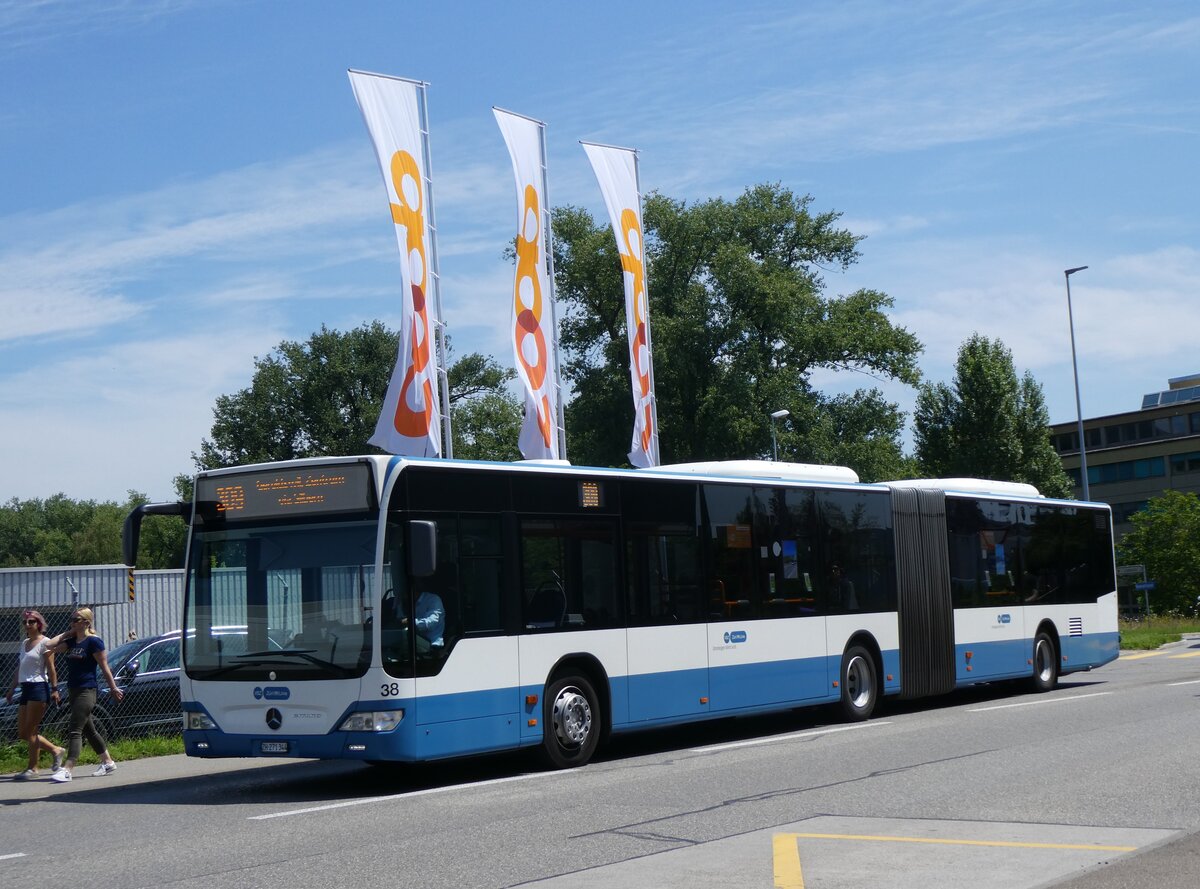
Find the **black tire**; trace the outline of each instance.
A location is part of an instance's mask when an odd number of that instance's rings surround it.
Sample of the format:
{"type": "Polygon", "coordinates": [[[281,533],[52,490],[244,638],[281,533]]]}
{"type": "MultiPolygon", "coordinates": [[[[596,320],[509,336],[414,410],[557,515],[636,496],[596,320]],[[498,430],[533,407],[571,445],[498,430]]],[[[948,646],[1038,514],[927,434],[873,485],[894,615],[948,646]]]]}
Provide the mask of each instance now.
{"type": "Polygon", "coordinates": [[[878,700],[879,691],[878,676],[873,657],[865,648],[855,645],[847,649],[842,658],[839,687],[841,692],[840,705],[843,715],[847,721],[864,721],[870,717],[878,700]]]}
{"type": "Polygon", "coordinates": [[[1031,682],[1033,690],[1039,692],[1044,692],[1052,690],[1057,686],[1059,675],[1059,658],[1057,648],[1051,637],[1044,632],[1039,632],[1035,638],[1033,652],[1033,676],[1031,682]]]}
{"type": "Polygon", "coordinates": [[[578,767],[589,762],[597,747],[603,732],[603,718],[596,693],[589,681],[581,675],[566,674],[552,680],[546,687],[543,702],[543,742],[540,750],[542,762],[550,768],[559,769],[578,767]]]}

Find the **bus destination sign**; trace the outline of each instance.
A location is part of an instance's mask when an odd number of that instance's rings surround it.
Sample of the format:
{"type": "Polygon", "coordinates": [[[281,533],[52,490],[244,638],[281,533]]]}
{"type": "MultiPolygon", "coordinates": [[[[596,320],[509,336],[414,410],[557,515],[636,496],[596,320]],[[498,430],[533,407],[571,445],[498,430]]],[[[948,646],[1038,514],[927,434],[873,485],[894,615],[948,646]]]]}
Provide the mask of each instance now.
{"type": "Polygon", "coordinates": [[[292,514],[313,514],[363,511],[371,508],[372,494],[371,475],[367,464],[357,463],[337,466],[320,466],[282,470],[251,472],[202,477],[198,480],[197,499],[204,512],[215,511],[216,517],[231,520],[255,517],[280,517],[292,514]]]}

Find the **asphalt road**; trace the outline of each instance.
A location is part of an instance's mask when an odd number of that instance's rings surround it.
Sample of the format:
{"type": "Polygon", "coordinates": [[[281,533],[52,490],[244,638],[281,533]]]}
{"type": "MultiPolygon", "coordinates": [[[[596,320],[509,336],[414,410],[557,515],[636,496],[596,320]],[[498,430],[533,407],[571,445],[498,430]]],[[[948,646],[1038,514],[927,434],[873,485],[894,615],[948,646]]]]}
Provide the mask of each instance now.
{"type": "Polygon", "coordinates": [[[1056,692],[1036,696],[1016,687],[988,687],[920,703],[887,702],[867,724],[842,725],[828,708],[655,732],[618,740],[589,767],[567,772],[538,772],[526,757],[512,755],[387,771],[349,763],[251,760],[203,761],[172,757],[124,763],[107,778],[78,777],[71,785],[0,780],[0,883],[16,887],[77,875],[108,889],[145,886],[210,887],[546,887],[921,887],[951,885],[1109,889],[1125,886],[1194,887],[1200,883],[1200,811],[1193,802],[1200,772],[1200,642],[1189,642],[1152,654],[1128,656],[1094,673],[1067,677],[1056,692]]]}

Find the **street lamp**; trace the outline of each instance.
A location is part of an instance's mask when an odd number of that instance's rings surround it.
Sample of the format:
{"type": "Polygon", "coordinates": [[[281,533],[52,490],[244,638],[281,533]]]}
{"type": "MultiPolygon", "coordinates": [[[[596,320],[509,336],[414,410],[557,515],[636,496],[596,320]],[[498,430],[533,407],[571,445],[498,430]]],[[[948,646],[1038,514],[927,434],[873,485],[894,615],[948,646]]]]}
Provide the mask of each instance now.
{"type": "Polygon", "coordinates": [[[1087,269],[1088,265],[1064,270],[1066,284],[1074,377],[1077,414],[1080,464],[1083,498],[1086,501],[1090,500],[1088,474],[1082,417],[1074,332],[1070,290],[1070,276],[1077,272],[1087,269]]]}
{"type": "Polygon", "coordinates": [[[771,420],[771,425],[773,448],[773,453],[774,461],[778,463],[778,452],[776,434],[776,425],[775,421],[786,417],[790,415],[790,411],[786,409],[781,409],[770,414],[771,420]]]}

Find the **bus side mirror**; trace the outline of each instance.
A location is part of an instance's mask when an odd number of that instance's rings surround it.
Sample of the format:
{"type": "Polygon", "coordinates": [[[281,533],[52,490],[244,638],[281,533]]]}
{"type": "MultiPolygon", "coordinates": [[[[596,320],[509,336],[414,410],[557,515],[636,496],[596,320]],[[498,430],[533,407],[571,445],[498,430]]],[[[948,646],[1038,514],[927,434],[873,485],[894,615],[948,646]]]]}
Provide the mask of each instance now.
{"type": "Polygon", "coordinates": [[[187,502],[180,501],[139,505],[132,510],[125,519],[122,536],[124,565],[131,567],[135,566],[139,542],[142,519],[146,515],[173,515],[181,517],[187,516],[191,505],[187,502]]]}
{"type": "Polygon", "coordinates": [[[435,574],[437,566],[437,526],[435,521],[413,520],[408,523],[409,527],[408,571],[411,577],[429,577],[435,574]]]}

